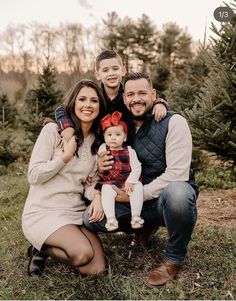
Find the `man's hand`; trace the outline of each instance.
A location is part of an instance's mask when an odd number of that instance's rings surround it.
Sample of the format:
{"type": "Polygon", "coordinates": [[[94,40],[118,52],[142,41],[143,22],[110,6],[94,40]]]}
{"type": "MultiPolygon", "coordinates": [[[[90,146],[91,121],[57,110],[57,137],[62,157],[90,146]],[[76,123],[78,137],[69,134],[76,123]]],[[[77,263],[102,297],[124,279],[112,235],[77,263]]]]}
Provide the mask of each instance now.
{"type": "Polygon", "coordinates": [[[155,115],[155,120],[158,121],[162,120],[166,115],[167,114],[167,110],[164,104],[160,103],[158,103],[154,105],[152,113],[153,114],[155,115]]]}
{"type": "Polygon", "coordinates": [[[88,218],[89,223],[94,223],[98,221],[101,221],[104,217],[104,212],[102,206],[101,197],[101,193],[99,192],[97,192],[94,197],[93,201],[92,201],[90,206],[89,209],[88,213],[89,215],[89,220],[88,218]]]}
{"type": "Polygon", "coordinates": [[[112,164],[114,163],[113,156],[110,155],[110,151],[103,151],[105,152],[101,152],[98,156],[98,171],[100,172],[104,172],[102,171],[108,170],[112,168],[112,164]]]}
{"type": "Polygon", "coordinates": [[[112,185],[113,190],[115,190],[117,194],[116,199],[115,197],[115,201],[122,203],[128,203],[130,202],[129,195],[127,193],[116,186],[114,185],[112,185]]]}

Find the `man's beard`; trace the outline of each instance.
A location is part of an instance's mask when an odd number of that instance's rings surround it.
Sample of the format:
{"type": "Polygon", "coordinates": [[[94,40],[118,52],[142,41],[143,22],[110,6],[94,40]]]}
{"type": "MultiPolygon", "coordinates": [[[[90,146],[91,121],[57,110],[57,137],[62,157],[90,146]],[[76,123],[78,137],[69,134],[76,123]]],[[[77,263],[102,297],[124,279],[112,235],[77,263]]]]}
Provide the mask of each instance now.
{"type": "Polygon", "coordinates": [[[133,120],[138,121],[144,121],[147,115],[150,114],[151,114],[152,110],[152,108],[150,108],[146,110],[145,111],[142,115],[137,116],[132,113],[132,111],[130,111],[131,115],[133,120]]]}
{"type": "Polygon", "coordinates": [[[136,121],[144,121],[144,120],[146,116],[145,112],[143,115],[137,116],[136,116],[131,113],[132,117],[133,120],[136,121]]]}

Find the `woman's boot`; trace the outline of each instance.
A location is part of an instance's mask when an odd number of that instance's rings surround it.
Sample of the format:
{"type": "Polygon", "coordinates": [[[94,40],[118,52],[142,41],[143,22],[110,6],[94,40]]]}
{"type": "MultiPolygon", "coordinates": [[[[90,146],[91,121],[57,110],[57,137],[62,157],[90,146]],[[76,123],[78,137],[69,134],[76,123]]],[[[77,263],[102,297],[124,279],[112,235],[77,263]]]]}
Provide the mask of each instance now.
{"type": "Polygon", "coordinates": [[[48,255],[41,251],[39,251],[35,248],[32,246],[30,246],[27,251],[28,256],[30,257],[28,267],[28,272],[29,276],[35,275],[40,276],[42,275],[44,270],[45,262],[48,256],[48,255]]]}

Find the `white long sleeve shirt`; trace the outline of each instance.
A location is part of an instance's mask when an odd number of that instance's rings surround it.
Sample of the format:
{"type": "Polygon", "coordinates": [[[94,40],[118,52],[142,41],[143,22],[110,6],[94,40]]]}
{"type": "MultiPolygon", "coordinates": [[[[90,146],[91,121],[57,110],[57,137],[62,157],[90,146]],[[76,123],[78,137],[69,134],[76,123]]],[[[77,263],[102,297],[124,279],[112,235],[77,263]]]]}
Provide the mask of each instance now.
{"type": "Polygon", "coordinates": [[[178,114],[175,114],[170,118],[168,132],[166,138],[166,164],[167,166],[165,172],[148,184],[144,185],[144,201],[150,200],[158,197],[163,190],[170,182],[177,181],[187,181],[189,178],[189,173],[192,155],[192,139],[190,130],[187,122],[185,118],[178,114]]]}

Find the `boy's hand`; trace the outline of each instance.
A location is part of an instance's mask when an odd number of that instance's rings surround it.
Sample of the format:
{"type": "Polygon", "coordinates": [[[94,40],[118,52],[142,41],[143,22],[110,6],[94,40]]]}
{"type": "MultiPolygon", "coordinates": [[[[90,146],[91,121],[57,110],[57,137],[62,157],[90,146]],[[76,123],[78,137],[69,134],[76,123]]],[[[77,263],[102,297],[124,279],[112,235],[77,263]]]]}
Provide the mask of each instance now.
{"type": "Polygon", "coordinates": [[[99,192],[97,193],[96,193],[93,200],[90,205],[88,213],[89,215],[89,219],[88,219],[90,223],[94,223],[98,221],[101,221],[104,217],[104,212],[102,207],[101,196],[100,192],[99,192]]]}
{"type": "Polygon", "coordinates": [[[61,137],[66,139],[68,141],[71,139],[74,134],[74,128],[70,127],[68,127],[61,132],[61,137]]]}
{"type": "Polygon", "coordinates": [[[125,190],[126,194],[130,195],[131,192],[133,192],[134,184],[133,183],[125,182],[125,190]]]}
{"type": "Polygon", "coordinates": [[[77,146],[75,139],[75,136],[74,136],[68,141],[64,138],[62,138],[63,146],[63,151],[62,160],[66,163],[68,163],[73,156],[76,150],[77,146]]]}
{"type": "Polygon", "coordinates": [[[116,199],[115,197],[115,201],[122,203],[128,203],[130,202],[129,195],[125,192],[116,186],[114,185],[112,185],[113,190],[115,190],[117,194],[116,199]]]}
{"type": "Polygon", "coordinates": [[[158,103],[154,105],[152,113],[153,114],[156,116],[154,117],[156,121],[160,121],[161,120],[166,116],[167,112],[167,110],[164,104],[160,103],[158,103]]]}
{"type": "Polygon", "coordinates": [[[86,185],[91,186],[93,182],[93,177],[92,176],[88,176],[85,182],[85,184],[88,184],[86,185]]]}
{"type": "Polygon", "coordinates": [[[105,152],[101,152],[98,156],[98,171],[101,172],[105,172],[103,171],[108,170],[112,168],[112,164],[114,163],[113,156],[110,155],[110,151],[103,151],[105,152]]]}

